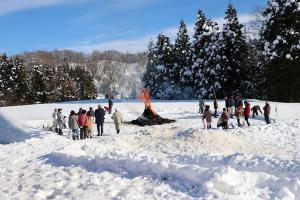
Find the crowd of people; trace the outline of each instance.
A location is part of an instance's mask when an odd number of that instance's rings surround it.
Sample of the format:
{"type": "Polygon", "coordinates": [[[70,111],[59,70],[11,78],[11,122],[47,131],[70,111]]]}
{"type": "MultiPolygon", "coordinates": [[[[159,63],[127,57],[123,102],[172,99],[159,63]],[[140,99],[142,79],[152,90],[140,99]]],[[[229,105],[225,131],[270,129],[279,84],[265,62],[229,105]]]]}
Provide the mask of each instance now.
{"type": "MultiPolygon", "coordinates": [[[[246,101],[243,102],[241,96],[237,95],[238,96],[231,96],[225,97],[225,106],[222,110],[222,113],[219,117],[218,112],[218,103],[216,97],[213,102],[214,111],[212,113],[209,105],[206,105],[200,95],[199,98],[199,112],[202,116],[203,126],[204,129],[208,129],[212,128],[212,121],[213,117],[219,118],[217,122],[217,127],[221,127],[224,129],[228,129],[229,127],[228,123],[230,118],[236,118],[238,127],[242,127],[247,125],[250,126],[249,120],[252,110],[252,117],[254,118],[259,115],[259,112],[264,115],[265,120],[266,124],[270,124],[270,118],[269,118],[271,110],[270,104],[267,101],[263,109],[263,113],[259,105],[255,105],[251,108],[250,102],[246,101]],[[240,122],[243,117],[245,121],[242,123],[240,122]]],[[[94,126],[96,126],[97,130],[97,136],[102,136],[104,132],[104,125],[105,117],[106,113],[111,114],[112,112],[113,102],[110,97],[108,100],[108,107],[102,107],[102,105],[98,105],[98,107],[95,111],[91,106],[88,111],[80,108],[78,112],[71,110],[69,117],[63,116],[61,108],[55,109],[52,115],[53,121],[53,125],[54,131],[61,135],[63,134],[63,129],[67,128],[67,124],[73,139],[76,140],[89,138],[93,138],[94,126]]],[[[123,123],[122,114],[116,108],[111,117],[114,122],[117,135],[120,133],[121,124],[123,123]]]]}
{"type": "MultiPolygon", "coordinates": [[[[91,106],[88,111],[84,110],[85,109],[80,108],[78,112],[71,110],[69,115],[68,122],[66,116],[63,116],[61,108],[55,109],[52,115],[54,131],[61,135],[63,134],[63,128],[67,128],[67,124],[73,139],[74,140],[84,139],[93,137],[94,128],[95,124],[97,128],[97,136],[102,136],[104,132],[104,125],[105,117],[106,113],[111,114],[112,112],[113,103],[112,99],[108,99],[109,107],[102,107],[102,105],[98,105],[98,107],[95,111],[91,106]]],[[[120,113],[116,107],[114,112],[111,117],[114,122],[117,134],[119,134],[121,125],[123,121],[121,111],[120,113]]]]}
{"type": "MultiPolygon", "coordinates": [[[[262,114],[263,114],[265,119],[266,123],[266,124],[270,124],[270,118],[269,118],[271,110],[270,104],[267,101],[263,109],[263,113],[262,112],[259,105],[255,105],[251,108],[250,104],[247,100],[243,102],[241,96],[237,95],[238,96],[231,96],[225,97],[225,108],[222,109],[222,113],[218,120],[217,125],[217,127],[221,127],[224,129],[229,129],[228,124],[229,118],[233,118],[234,116],[236,117],[238,126],[241,127],[245,125],[244,123],[241,123],[241,118],[244,117],[245,121],[245,122],[249,127],[250,125],[249,119],[251,115],[251,110],[252,112],[252,117],[258,116],[258,111],[262,114]]],[[[216,98],[215,98],[213,103],[214,109],[214,115],[210,110],[210,106],[205,104],[200,95],[199,98],[199,111],[202,115],[203,127],[204,129],[208,129],[211,128],[212,118],[213,115],[216,119],[219,116],[217,112],[218,110],[218,104],[216,98]]]]}

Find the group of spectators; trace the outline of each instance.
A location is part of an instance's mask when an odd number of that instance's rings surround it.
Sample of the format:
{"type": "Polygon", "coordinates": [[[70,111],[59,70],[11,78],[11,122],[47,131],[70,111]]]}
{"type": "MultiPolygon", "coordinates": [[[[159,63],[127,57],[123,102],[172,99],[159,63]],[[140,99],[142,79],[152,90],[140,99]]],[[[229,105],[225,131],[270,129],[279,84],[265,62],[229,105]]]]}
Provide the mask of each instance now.
{"type": "MultiPolygon", "coordinates": [[[[67,116],[63,116],[61,108],[55,109],[52,115],[53,121],[53,128],[59,135],[63,135],[63,129],[67,127],[66,125],[68,124],[68,128],[70,129],[70,133],[72,133],[72,138],[75,140],[81,139],[92,138],[93,136],[94,127],[96,124],[97,130],[97,136],[102,136],[104,132],[104,126],[105,116],[106,112],[111,115],[112,106],[113,104],[111,99],[109,99],[109,107],[104,107],[104,108],[100,105],[98,105],[98,108],[94,111],[93,107],[90,107],[88,111],[84,110],[85,109],[80,108],[78,112],[71,110],[69,116],[67,123],[67,116]]],[[[115,111],[111,117],[114,122],[117,134],[119,134],[122,121],[122,115],[116,107],[115,111]]]]}
{"type": "MultiPolygon", "coordinates": [[[[269,119],[271,109],[270,105],[267,101],[263,109],[263,113],[262,112],[259,105],[256,105],[251,108],[250,104],[247,100],[243,102],[241,96],[237,95],[238,96],[233,96],[225,97],[225,108],[223,108],[222,113],[218,120],[217,125],[217,127],[221,127],[225,129],[228,129],[228,124],[229,118],[233,118],[235,116],[237,120],[237,124],[239,128],[245,125],[245,123],[241,124],[241,118],[244,117],[245,121],[248,126],[250,126],[249,117],[250,119],[251,112],[252,110],[252,115],[254,119],[258,114],[258,110],[261,114],[264,114],[265,120],[267,124],[270,124],[270,117],[269,119]]],[[[216,98],[215,98],[213,103],[214,107],[214,114],[210,111],[210,107],[209,105],[205,105],[203,100],[200,95],[199,98],[199,111],[202,115],[202,118],[204,129],[208,129],[211,128],[212,117],[213,115],[216,119],[219,115],[217,114],[218,108],[218,104],[216,98]]]]}

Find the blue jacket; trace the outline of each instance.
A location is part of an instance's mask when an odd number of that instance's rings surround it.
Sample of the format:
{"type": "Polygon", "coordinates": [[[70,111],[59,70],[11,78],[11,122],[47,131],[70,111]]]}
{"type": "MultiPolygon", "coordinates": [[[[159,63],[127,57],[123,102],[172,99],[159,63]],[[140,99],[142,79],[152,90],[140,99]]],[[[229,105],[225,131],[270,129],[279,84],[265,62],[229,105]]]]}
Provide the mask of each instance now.
{"type": "Polygon", "coordinates": [[[95,112],[95,122],[96,124],[100,124],[104,123],[105,116],[104,118],[105,114],[105,113],[104,109],[100,108],[98,109],[96,109],[95,112]]]}

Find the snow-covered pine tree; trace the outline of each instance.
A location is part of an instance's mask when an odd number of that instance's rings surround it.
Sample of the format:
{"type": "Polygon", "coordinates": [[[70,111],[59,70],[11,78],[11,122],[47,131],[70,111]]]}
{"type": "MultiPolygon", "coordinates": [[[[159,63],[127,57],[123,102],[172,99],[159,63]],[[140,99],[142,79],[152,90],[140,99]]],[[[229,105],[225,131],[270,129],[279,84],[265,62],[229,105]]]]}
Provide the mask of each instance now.
{"type": "Polygon", "coordinates": [[[57,101],[62,101],[75,100],[77,95],[76,94],[76,86],[74,80],[71,78],[70,73],[70,68],[68,63],[66,59],[64,58],[63,64],[59,65],[57,69],[57,73],[56,80],[57,85],[55,93],[56,98],[57,96],[57,101]]]}
{"type": "Polygon", "coordinates": [[[176,40],[175,39],[174,52],[174,62],[175,60],[173,71],[170,72],[170,77],[173,81],[174,79],[175,84],[181,87],[184,95],[183,97],[186,98],[191,98],[193,95],[193,87],[192,66],[192,54],[190,40],[188,33],[187,27],[184,21],[182,20],[179,27],[176,40]]]}
{"type": "Polygon", "coordinates": [[[239,93],[245,95],[248,88],[251,88],[251,83],[248,75],[251,68],[247,65],[248,53],[246,41],[243,31],[243,25],[239,23],[236,10],[231,3],[227,9],[225,18],[226,22],[223,26],[221,42],[222,42],[221,58],[222,76],[220,83],[222,86],[221,92],[216,91],[224,95],[228,95],[234,93],[239,93]]]}
{"type": "Polygon", "coordinates": [[[83,66],[77,66],[72,70],[71,70],[70,74],[75,82],[76,84],[76,95],[78,100],[83,100],[92,99],[97,97],[97,91],[92,77],[89,71],[85,70],[83,66]]]}
{"type": "Polygon", "coordinates": [[[49,102],[55,102],[57,98],[56,97],[56,92],[55,94],[57,84],[56,82],[57,74],[56,69],[53,65],[49,64],[44,64],[43,67],[43,71],[45,76],[46,88],[46,93],[48,101],[49,102]]]}
{"type": "Polygon", "coordinates": [[[3,53],[1,56],[0,61],[0,98],[1,104],[4,104],[5,106],[6,100],[5,96],[6,92],[6,84],[5,80],[6,76],[5,74],[6,68],[7,68],[9,63],[8,62],[8,58],[6,54],[7,53],[3,53]]]}
{"type": "Polygon", "coordinates": [[[266,8],[264,12],[264,15],[266,19],[263,28],[262,33],[263,47],[265,59],[265,67],[267,80],[266,87],[269,86],[271,95],[270,98],[279,101],[300,101],[300,89],[299,91],[300,79],[299,75],[300,73],[300,0],[269,0],[266,8]]]}
{"type": "MultiPolygon", "coordinates": [[[[220,54],[221,48],[220,38],[219,40],[220,34],[218,24],[210,20],[207,20],[206,25],[206,29],[209,31],[202,34],[201,38],[203,46],[203,49],[200,55],[201,55],[202,59],[198,59],[196,64],[202,68],[201,73],[202,74],[198,73],[198,77],[202,77],[197,85],[195,85],[198,89],[199,94],[204,98],[213,98],[215,93],[221,90],[221,86],[219,82],[222,76],[220,62],[221,58],[220,54]]],[[[218,92],[216,95],[219,96],[218,92]]]]}
{"type": "Polygon", "coordinates": [[[153,41],[151,40],[148,45],[147,58],[146,70],[144,74],[142,79],[144,83],[144,87],[149,89],[151,93],[151,95],[153,95],[155,90],[155,75],[156,73],[155,69],[155,65],[157,57],[157,56],[155,53],[155,45],[153,41]]]}
{"type": "Polygon", "coordinates": [[[5,105],[13,105],[12,99],[14,94],[13,90],[14,90],[15,85],[16,73],[16,69],[12,60],[13,59],[8,58],[6,54],[7,53],[4,53],[1,58],[1,65],[0,63],[1,70],[0,68],[1,76],[1,83],[0,88],[1,86],[0,92],[1,90],[0,95],[1,95],[3,100],[1,100],[5,102],[5,105]]]}
{"type": "Polygon", "coordinates": [[[12,104],[15,105],[26,104],[30,102],[31,94],[30,95],[31,87],[30,75],[29,71],[25,65],[24,59],[21,57],[17,56],[13,58],[12,59],[15,70],[15,76],[14,83],[13,92],[11,100],[12,104]]]}
{"type": "Polygon", "coordinates": [[[166,36],[162,34],[158,34],[157,42],[155,48],[155,54],[157,57],[154,64],[155,66],[155,72],[154,79],[155,85],[153,91],[152,89],[152,94],[155,98],[162,99],[175,99],[180,98],[180,89],[170,75],[174,72],[174,60],[173,47],[170,41],[169,37],[166,36]]]}
{"type": "Polygon", "coordinates": [[[207,19],[204,13],[200,10],[199,9],[197,16],[197,20],[195,24],[194,31],[195,31],[193,36],[194,40],[192,44],[192,63],[193,61],[192,70],[192,77],[193,81],[194,89],[196,92],[196,96],[200,94],[201,96],[203,87],[201,84],[203,77],[203,64],[205,60],[204,60],[206,56],[205,54],[205,50],[203,47],[204,45],[207,41],[208,37],[202,37],[205,35],[210,32],[209,31],[207,24],[207,19]]]}
{"type": "Polygon", "coordinates": [[[32,68],[31,85],[31,89],[30,94],[31,98],[30,99],[30,103],[46,103],[48,102],[48,98],[46,90],[47,90],[46,81],[46,77],[43,71],[43,67],[41,64],[37,63],[32,63],[30,64],[34,66],[32,68]]]}

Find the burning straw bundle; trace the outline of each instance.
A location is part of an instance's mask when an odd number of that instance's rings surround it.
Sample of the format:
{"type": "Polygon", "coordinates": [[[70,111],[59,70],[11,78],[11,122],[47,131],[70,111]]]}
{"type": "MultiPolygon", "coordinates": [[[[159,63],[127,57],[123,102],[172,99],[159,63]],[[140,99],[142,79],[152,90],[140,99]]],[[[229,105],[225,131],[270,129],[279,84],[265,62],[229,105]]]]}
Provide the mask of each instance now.
{"type": "Polygon", "coordinates": [[[160,117],[154,110],[153,106],[150,101],[150,93],[148,90],[144,89],[143,89],[139,97],[139,99],[143,101],[145,105],[145,108],[143,114],[135,120],[134,120],[130,123],[135,124],[140,126],[151,125],[159,125],[169,123],[173,123],[176,121],[160,117]]]}

